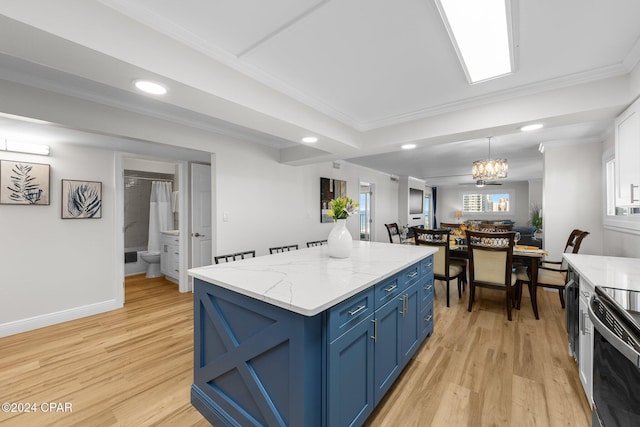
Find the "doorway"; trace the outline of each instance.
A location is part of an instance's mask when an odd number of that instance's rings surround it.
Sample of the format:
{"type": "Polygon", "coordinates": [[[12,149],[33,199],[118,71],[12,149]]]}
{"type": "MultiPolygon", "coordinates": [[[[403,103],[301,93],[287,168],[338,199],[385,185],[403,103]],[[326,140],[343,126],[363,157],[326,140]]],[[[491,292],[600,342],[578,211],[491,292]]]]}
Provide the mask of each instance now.
{"type": "Polygon", "coordinates": [[[373,240],[372,231],[373,218],[372,211],[373,184],[362,182],[360,184],[359,213],[360,215],[360,240],[367,241],[373,240]]]}

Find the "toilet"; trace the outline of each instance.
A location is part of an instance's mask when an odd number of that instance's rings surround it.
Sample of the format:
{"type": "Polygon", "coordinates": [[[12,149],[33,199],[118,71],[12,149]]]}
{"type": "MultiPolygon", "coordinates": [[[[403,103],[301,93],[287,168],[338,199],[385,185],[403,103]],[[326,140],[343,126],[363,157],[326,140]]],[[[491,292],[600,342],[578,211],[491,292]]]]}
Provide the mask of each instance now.
{"type": "Polygon", "coordinates": [[[146,278],[154,278],[159,277],[162,275],[160,267],[160,256],[161,256],[159,251],[143,251],[139,253],[141,257],[148,265],[147,267],[146,278]]]}

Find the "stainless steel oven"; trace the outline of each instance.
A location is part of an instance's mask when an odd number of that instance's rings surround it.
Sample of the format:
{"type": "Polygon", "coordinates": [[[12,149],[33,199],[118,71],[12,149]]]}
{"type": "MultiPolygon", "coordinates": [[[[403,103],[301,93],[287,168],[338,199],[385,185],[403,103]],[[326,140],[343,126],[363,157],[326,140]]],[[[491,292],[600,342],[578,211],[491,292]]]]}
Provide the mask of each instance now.
{"type": "Polygon", "coordinates": [[[592,426],[617,427],[625,427],[640,426],[640,292],[602,287],[597,286],[589,304],[589,315],[594,327],[593,380],[593,407],[592,426]]]}

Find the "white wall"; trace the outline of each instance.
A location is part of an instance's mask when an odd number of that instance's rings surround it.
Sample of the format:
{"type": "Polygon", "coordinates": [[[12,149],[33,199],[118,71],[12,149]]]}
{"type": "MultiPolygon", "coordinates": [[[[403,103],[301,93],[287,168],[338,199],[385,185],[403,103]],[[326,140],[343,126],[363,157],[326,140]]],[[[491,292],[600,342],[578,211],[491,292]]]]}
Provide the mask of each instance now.
{"type": "Polygon", "coordinates": [[[51,155],[47,157],[11,153],[0,151],[0,158],[5,159],[50,164],[50,206],[0,205],[0,288],[2,296],[0,300],[0,336],[18,332],[37,326],[42,326],[115,308],[116,286],[115,282],[113,197],[114,191],[114,155],[111,151],[59,144],[51,146],[51,155]],[[61,219],[61,179],[101,181],[103,194],[103,210],[101,219],[61,219]]]}
{"type": "MultiPolygon", "coordinates": [[[[212,160],[215,175],[213,185],[216,202],[214,208],[216,231],[213,254],[223,254],[246,250],[256,250],[257,255],[267,255],[269,247],[292,244],[297,244],[303,249],[308,241],[326,239],[334,224],[320,222],[320,177],[347,180],[347,196],[355,200],[359,200],[359,183],[364,180],[374,186],[373,210],[374,216],[373,241],[388,241],[384,223],[397,221],[398,184],[390,180],[389,175],[343,162],[340,169],[335,169],[332,162],[301,166],[291,166],[278,163],[276,150],[265,147],[257,147],[242,143],[230,141],[218,146],[212,160]]],[[[359,219],[355,216],[348,220],[347,226],[354,239],[359,239],[359,219]]]]}
{"type": "Polygon", "coordinates": [[[510,201],[513,211],[508,213],[463,214],[462,221],[471,220],[511,220],[515,222],[517,226],[523,226],[528,224],[529,216],[529,184],[526,182],[505,182],[500,186],[490,186],[482,188],[477,188],[474,186],[460,186],[438,187],[437,194],[437,210],[436,214],[438,223],[442,222],[449,223],[456,223],[457,219],[454,214],[456,210],[462,210],[462,194],[471,191],[480,193],[484,192],[509,191],[513,194],[514,199],[510,201]]]}
{"type": "Polygon", "coordinates": [[[543,211],[544,247],[549,253],[549,260],[560,260],[570,232],[575,228],[591,232],[581,244],[580,253],[603,255],[603,236],[602,213],[603,206],[602,143],[585,143],[583,144],[558,144],[546,146],[544,155],[543,202],[543,211]]]}

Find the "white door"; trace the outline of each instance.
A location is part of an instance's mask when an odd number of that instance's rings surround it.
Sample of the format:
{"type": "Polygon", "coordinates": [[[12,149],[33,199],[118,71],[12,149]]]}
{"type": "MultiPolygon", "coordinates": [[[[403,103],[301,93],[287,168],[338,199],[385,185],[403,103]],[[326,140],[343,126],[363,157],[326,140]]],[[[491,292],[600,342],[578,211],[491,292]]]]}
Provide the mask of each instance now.
{"type": "Polygon", "coordinates": [[[192,230],[191,239],[192,261],[192,267],[198,267],[212,264],[212,216],[211,207],[212,203],[211,194],[211,166],[207,165],[195,163],[191,165],[191,220],[192,230]]]}

